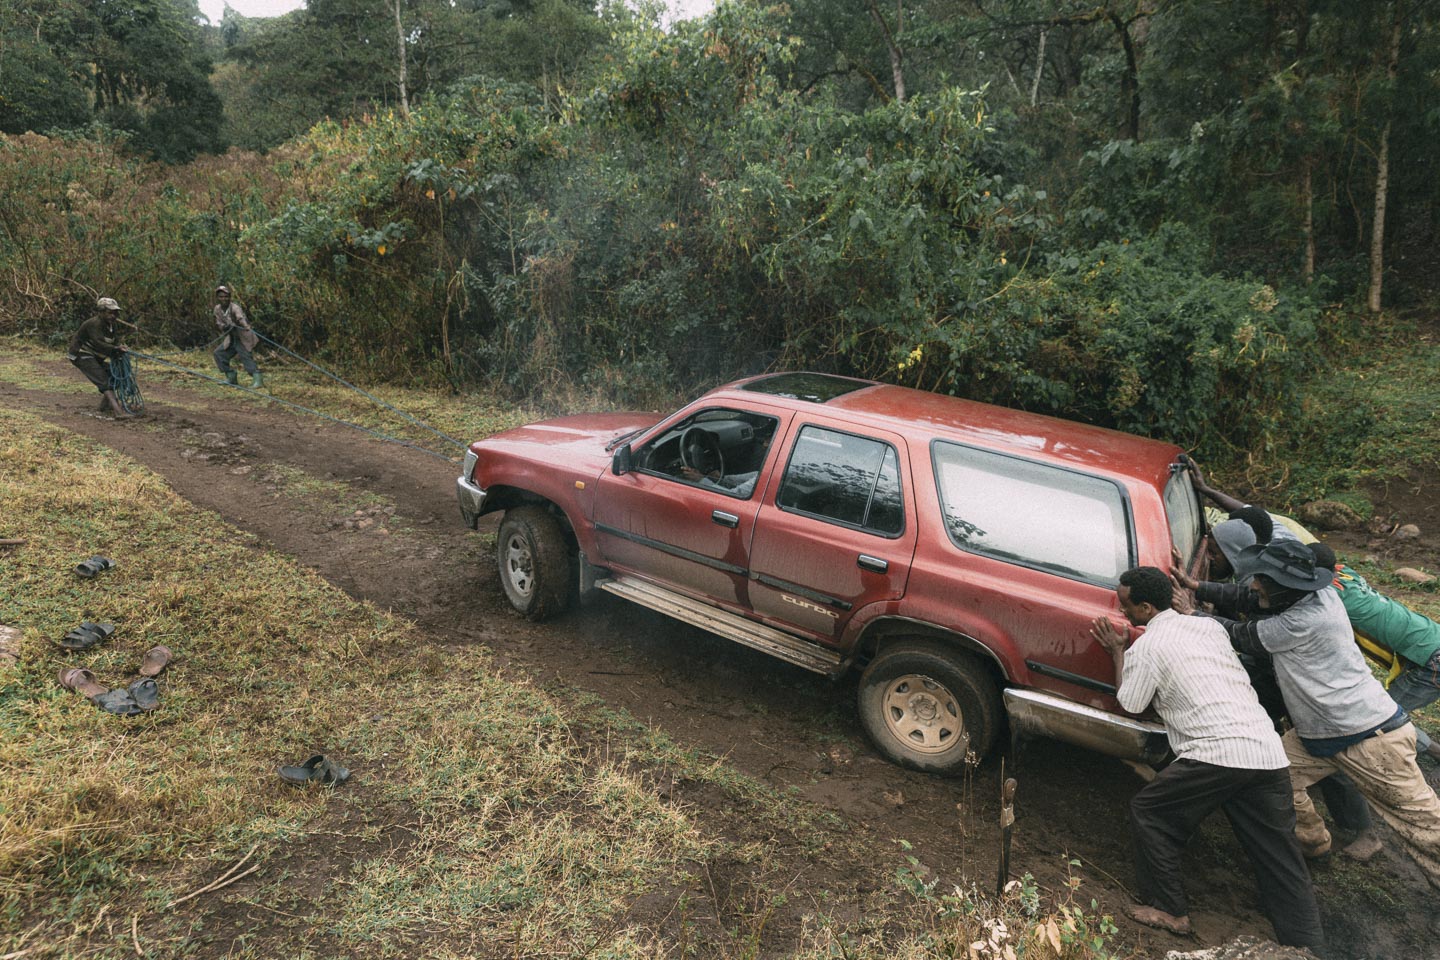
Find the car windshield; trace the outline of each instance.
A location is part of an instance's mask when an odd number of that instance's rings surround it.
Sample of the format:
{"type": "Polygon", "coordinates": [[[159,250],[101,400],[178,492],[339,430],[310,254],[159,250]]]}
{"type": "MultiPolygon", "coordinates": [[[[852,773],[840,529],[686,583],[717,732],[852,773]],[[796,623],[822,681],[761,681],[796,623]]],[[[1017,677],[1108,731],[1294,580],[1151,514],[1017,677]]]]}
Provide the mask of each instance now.
{"type": "Polygon", "coordinates": [[[1173,545],[1181,554],[1183,566],[1188,569],[1192,562],[1203,532],[1203,517],[1189,471],[1184,469],[1174,469],[1164,491],[1164,501],[1173,545]]]}

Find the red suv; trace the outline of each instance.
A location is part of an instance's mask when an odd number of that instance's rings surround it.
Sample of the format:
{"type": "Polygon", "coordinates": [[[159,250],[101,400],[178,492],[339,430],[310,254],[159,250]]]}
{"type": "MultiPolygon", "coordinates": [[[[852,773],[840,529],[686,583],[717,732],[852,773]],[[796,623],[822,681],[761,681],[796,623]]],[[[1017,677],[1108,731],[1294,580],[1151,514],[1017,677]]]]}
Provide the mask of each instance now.
{"type": "Polygon", "coordinates": [[[812,373],[786,373],[743,380],[712,391],[667,418],[641,414],[579,415],[535,423],[472,444],[457,485],[462,515],[472,529],[481,515],[503,510],[497,549],[500,579],[512,607],[535,620],[563,612],[582,593],[602,589],[808,669],[833,676],[861,666],[857,708],[880,752],[904,766],[950,774],[991,748],[1006,716],[1016,732],[1050,736],[1123,757],[1156,762],[1167,750],[1163,726],[1126,716],[1116,703],[1112,659],[1089,638],[1089,622],[1099,614],[1119,618],[1114,589],[1120,572],[1138,564],[1170,567],[1172,547],[1191,565],[1203,533],[1203,515],[1178,447],[1114,431],[879,383],[812,373]]]}

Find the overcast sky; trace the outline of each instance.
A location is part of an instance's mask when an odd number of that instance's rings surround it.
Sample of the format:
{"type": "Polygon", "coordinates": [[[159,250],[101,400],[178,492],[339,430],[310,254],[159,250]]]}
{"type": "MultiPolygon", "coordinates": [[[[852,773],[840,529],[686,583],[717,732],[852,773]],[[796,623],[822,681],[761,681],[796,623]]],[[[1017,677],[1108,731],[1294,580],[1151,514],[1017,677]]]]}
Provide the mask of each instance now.
{"type": "MultiPolygon", "coordinates": [[[[278,15],[298,8],[303,5],[303,0],[229,0],[228,5],[237,12],[247,17],[265,17],[278,15]]],[[[668,6],[679,14],[691,16],[708,11],[714,6],[714,0],[667,0],[668,6]]],[[[226,0],[199,0],[201,11],[208,17],[212,24],[219,24],[223,14],[223,9],[227,5],[226,0]]]]}

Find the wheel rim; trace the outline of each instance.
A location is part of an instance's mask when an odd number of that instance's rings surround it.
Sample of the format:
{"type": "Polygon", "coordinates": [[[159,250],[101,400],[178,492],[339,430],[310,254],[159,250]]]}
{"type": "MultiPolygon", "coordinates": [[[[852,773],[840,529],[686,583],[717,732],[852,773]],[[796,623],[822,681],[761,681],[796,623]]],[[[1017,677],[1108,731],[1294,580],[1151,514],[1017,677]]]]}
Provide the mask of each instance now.
{"type": "Polygon", "coordinates": [[[507,541],[505,547],[503,567],[509,587],[514,594],[521,598],[529,598],[535,585],[533,553],[528,542],[522,535],[514,534],[507,541]]]}
{"type": "Polygon", "coordinates": [[[882,708],[887,730],[911,751],[926,754],[937,754],[950,751],[966,741],[963,718],[958,701],[948,688],[925,675],[910,674],[892,680],[885,689],[882,708]]]}

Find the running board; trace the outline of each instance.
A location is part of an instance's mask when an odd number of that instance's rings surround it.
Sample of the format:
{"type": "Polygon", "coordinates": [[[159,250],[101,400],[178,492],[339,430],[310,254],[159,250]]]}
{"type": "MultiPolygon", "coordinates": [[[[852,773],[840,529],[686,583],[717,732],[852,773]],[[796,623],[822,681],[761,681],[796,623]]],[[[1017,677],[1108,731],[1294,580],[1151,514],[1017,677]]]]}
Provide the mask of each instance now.
{"type": "Polygon", "coordinates": [[[820,674],[833,675],[838,672],[842,659],[838,653],[654,584],[629,577],[597,580],[596,587],[728,639],[756,649],[785,661],[820,674]]]}

